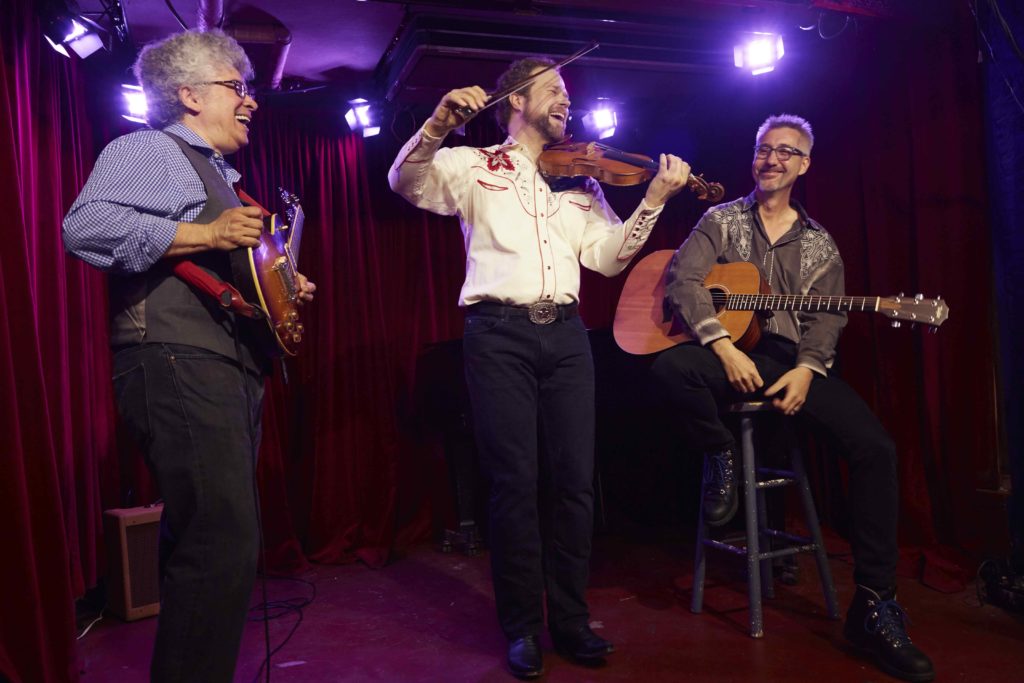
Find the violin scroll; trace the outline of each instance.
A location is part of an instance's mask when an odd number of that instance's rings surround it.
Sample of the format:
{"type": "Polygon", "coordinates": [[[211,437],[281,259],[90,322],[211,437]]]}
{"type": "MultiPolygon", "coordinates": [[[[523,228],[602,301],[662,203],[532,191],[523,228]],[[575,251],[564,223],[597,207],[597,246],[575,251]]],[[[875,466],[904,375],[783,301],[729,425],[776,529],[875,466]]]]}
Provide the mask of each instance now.
{"type": "Polygon", "coordinates": [[[687,188],[694,192],[698,199],[711,202],[718,202],[722,200],[724,196],[725,190],[723,185],[717,182],[709,182],[704,179],[703,176],[691,173],[687,180],[687,188]]]}

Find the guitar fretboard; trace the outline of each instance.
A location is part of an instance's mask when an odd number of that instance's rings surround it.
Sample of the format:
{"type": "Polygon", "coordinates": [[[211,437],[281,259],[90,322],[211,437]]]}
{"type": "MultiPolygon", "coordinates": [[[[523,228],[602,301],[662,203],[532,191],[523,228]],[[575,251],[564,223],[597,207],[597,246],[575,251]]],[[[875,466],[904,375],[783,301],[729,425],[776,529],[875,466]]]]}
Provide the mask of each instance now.
{"type": "Polygon", "coordinates": [[[712,292],[712,299],[715,306],[732,310],[774,311],[785,310],[818,311],[879,311],[880,297],[828,296],[770,294],[729,294],[721,292],[712,292]]]}

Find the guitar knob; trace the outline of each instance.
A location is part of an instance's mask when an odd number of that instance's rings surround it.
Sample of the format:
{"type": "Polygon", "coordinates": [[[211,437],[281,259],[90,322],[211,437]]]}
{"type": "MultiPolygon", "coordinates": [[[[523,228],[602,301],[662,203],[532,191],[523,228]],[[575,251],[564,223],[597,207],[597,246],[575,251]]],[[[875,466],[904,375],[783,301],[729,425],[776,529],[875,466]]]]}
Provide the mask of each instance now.
{"type": "Polygon", "coordinates": [[[294,333],[292,336],[292,341],[295,343],[300,343],[302,340],[302,335],[298,333],[294,333]]]}
{"type": "Polygon", "coordinates": [[[299,317],[297,311],[290,311],[288,314],[288,319],[291,321],[297,321],[299,317]]]}
{"type": "Polygon", "coordinates": [[[295,326],[295,331],[301,335],[304,331],[304,326],[300,323],[295,326]]]}
{"type": "Polygon", "coordinates": [[[285,321],[284,326],[285,330],[290,332],[292,331],[294,327],[294,323],[290,321],[285,321]]]}
{"type": "Polygon", "coordinates": [[[901,326],[901,322],[897,320],[893,320],[890,325],[894,328],[898,328],[901,326]]]}

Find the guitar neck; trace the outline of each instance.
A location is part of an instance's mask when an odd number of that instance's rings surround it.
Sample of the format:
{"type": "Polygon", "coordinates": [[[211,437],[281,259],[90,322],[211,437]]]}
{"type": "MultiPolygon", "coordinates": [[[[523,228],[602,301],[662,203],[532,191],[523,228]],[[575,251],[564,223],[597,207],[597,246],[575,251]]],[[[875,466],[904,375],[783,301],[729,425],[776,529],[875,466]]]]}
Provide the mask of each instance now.
{"type": "Polygon", "coordinates": [[[792,295],[772,294],[729,294],[713,291],[712,298],[715,305],[730,310],[775,311],[789,310],[839,312],[850,311],[866,311],[877,312],[880,308],[881,297],[792,295]]]}

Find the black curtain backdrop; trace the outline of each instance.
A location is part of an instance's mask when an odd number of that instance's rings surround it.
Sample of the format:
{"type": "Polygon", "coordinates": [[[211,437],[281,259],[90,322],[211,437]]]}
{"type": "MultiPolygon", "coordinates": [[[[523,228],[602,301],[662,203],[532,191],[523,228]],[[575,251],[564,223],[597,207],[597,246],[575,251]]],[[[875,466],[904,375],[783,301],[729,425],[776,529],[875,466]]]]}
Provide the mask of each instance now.
{"type": "MultiPolygon", "coordinates": [[[[731,80],[712,92],[677,102],[669,92],[635,107],[648,118],[616,135],[616,145],[639,152],[675,151],[728,189],[728,199],[748,192],[750,148],[757,125],[770,113],[793,111],[809,117],[818,131],[812,167],[800,190],[801,201],[834,235],[845,258],[849,293],[886,295],[902,290],[946,297],[953,315],[937,336],[890,328],[878,317],[852,317],[840,348],[847,377],[879,413],[901,450],[903,572],[939,588],[954,589],[964,582],[962,551],[980,552],[975,491],[990,476],[997,448],[995,336],[980,83],[977,49],[961,9],[926,26],[880,25],[823,46],[812,62],[797,59],[765,80],[731,80]]],[[[417,356],[425,344],[459,337],[462,318],[456,303],[465,261],[457,221],[419,212],[388,191],[385,175],[394,153],[427,112],[396,111],[380,137],[364,139],[345,130],[342,102],[310,96],[270,97],[261,102],[250,146],[236,158],[247,191],[271,205],[278,184],[301,195],[307,215],[300,266],[319,286],[318,301],[306,312],[307,346],[289,368],[289,382],[271,380],[259,474],[270,571],[297,572],[310,562],[383,564],[408,543],[428,538],[452,506],[439,444],[417,413],[414,399],[417,356]]],[[[0,564],[1,585],[11,587],[0,626],[0,672],[16,681],[76,680],[73,601],[105,574],[101,521],[103,509],[153,501],[157,492],[117,432],[110,393],[105,277],[63,253],[59,225],[103,144],[125,129],[104,103],[118,96],[97,73],[104,57],[79,65],[45,48],[28,0],[15,0],[0,32],[4,63],[0,76],[0,179],[7,226],[0,257],[0,355],[6,379],[0,391],[0,425],[6,438],[0,462],[6,562],[0,564]]],[[[622,280],[586,274],[582,289],[584,319],[592,329],[610,326],[622,280]]],[[[666,210],[646,250],[677,247],[705,208],[687,195],[666,210]]],[[[622,217],[630,214],[644,189],[608,189],[609,199],[622,217]]],[[[486,145],[501,139],[492,122],[471,123],[467,144],[486,145]]]]}
{"type": "Polygon", "coordinates": [[[996,5],[1006,23],[1006,31],[988,3],[977,3],[981,37],[979,41],[984,59],[984,114],[988,185],[991,198],[990,223],[993,246],[993,277],[995,285],[995,302],[998,318],[1003,414],[1012,417],[1004,422],[1006,460],[1012,480],[1009,521],[1019,571],[1024,569],[1024,425],[1020,418],[1024,413],[1024,361],[1015,350],[1024,332],[1024,295],[1016,289],[1024,279],[1024,163],[1024,57],[1014,51],[1010,41],[1015,39],[1019,47],[1024,39],[1024,5],[1003,1],[996,5]]]}

